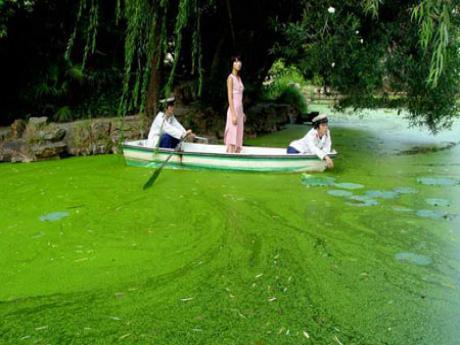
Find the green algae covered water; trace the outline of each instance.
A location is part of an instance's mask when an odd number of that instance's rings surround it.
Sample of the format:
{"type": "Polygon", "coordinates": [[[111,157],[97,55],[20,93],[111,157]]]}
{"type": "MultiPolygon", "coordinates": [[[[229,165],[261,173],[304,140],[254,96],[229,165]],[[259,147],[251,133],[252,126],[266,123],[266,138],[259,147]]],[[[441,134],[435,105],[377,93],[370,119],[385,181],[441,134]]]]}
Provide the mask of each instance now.
{"type": "MultiPolygon", "coordinates": [[[[460,126],[434,137],[414,129],[407,129],[405,121],[391,113],[375,112],[363,118],[341,114],[333,115],[330,123],[334,146],[340,153],[333,171],[320,174],[267,174],[164,170],[151,190],[144,192],[142,186],[151,174],[151,170],[126,167],[121,156],[98,156],[25,164],[1,164],[0,172],[0,344],[398,344],[458,344],[460,340],[460,150],[460,126]]],[[[248,141],[252,145],[283,146],[306,133],[308,126],[294,126],[278,133],[248,141]]]]}

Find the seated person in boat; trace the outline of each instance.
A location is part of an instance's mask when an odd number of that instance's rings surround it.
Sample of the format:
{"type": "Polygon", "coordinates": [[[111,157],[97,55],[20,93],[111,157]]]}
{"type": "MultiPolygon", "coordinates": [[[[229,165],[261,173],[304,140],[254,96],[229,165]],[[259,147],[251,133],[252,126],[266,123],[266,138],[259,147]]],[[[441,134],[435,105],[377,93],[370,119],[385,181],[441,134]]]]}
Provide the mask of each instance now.
{"type": "Polygon", "coordinates": [[[312,119],[313,128],[309,130],[307,134],[301,139],[293,141],[288,145],[287,152],[289,154],[316,154],[321,160],[325,160],[327,168],[333,168],[333,160],[328,156],[331,152],[331,138],[328,126],[328,119],[326,114],[320,114],[312,119]]]}
{"type": "Polygon", "coordinates": [[[174,110],[175,98],[171,97],[160,102],[163,104],[164,112],[160,111],[155,118],[151,126],[148,136],[147,142],[149,146],[164,148],[175,148],[181,140],[187,136],[193,136],[191,129],[185,130],[185,129],[174,116],[174,110]]]}

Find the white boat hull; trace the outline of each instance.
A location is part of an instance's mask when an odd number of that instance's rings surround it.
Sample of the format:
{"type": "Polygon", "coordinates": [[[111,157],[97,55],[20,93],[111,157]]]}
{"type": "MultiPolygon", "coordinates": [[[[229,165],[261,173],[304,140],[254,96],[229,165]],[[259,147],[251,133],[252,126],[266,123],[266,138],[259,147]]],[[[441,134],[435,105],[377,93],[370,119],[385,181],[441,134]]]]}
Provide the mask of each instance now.
{"type": "Polygon", "coordinates": [[[124,142],[123,147],[124,156],[128,165],[133,166],[140,166],[154,168],[163,162],[172,153],[173,155],[166,166],[171,168],[208,169],[244,171],[275,172],[320,172],[326,169],[325,162],[320,160],[317,156],[313,155],[295,154],[287,154],[286,149],[263,147],[244,147],[241,152],[237,154],[227,153],[224,145],[214,145],[190,143],[183,143],[179,152],[172,149],[155,148],[147,146],[147,141],[141,140],[139,141],[124,142]]]}

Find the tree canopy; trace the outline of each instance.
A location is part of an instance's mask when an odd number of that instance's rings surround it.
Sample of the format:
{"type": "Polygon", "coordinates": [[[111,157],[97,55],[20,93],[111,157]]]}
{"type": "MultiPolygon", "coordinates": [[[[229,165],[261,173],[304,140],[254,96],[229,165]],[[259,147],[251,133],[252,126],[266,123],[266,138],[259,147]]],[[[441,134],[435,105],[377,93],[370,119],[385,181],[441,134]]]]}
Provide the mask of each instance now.
{"type": "Polygon", "coordinates": [[[352,0],[324,2],[305,0],[268,1],[246,0],[120,0],[110,4],[100,0],[47,0],[39,1],[1,0],[0,5],[0,51],[3,68],[9,70],[3,83],[14,83],[8,87],[10,95],[9,114],[23,101],[22,112],[44,111],[47,106],[64,118],[69,106],[75,109],[94,94],[98,95],[96,103],[103,99],[116,99],[119,113],[138,111],[153,114],[159,97],[168,94],[177,83],[189,83],[197,99],[212,104],[225,103],[225,78],[230,69],[229,57],[240,52],[244,65],[244,80],[255,96],[274,61],[279,59],[296,66],[307,79],[314,79],[344,95],[339,105],[357,107],[394,106],[408,111],[413,124],[427,126],[434,132],[450,123],[458,113],[457,99],[459,88],[459,1],[443,0],[404,1],[400,0],[352,0]]]}
{"type": "Polygon", "coordinates": [[[342,102],[342,106],[367,107],[389,105],[408,110],[412,124],[425,125],[434,131],[449,125],[458,112],[457,100],[459,89],[460,58],[458,2],[429,0],[421,1],[386,1],[369,0],[360,2],[352,1],[337,2],[337,6],[329,6],[320,2],[304,1],[304,12],[300,21],[283,26],[283,30],[290,43],[286,45],[275,44],[276,52],[298,66],[309,77],[318,76],[323,82],[346,96],[342,102]],[[390,94],[400,93],[401,97],[391,100],[390,94]]]}

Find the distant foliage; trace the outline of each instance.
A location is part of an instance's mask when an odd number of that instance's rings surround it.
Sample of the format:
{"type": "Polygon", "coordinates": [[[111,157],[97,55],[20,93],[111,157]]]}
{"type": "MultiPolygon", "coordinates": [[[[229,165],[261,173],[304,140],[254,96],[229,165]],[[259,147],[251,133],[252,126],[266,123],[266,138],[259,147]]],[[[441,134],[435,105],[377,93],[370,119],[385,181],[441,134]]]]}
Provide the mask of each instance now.
{"type": "Polygon", "coordinates": [[[324,85],[335,89],[346,96],[341,102],[341,106],[352,106],[357,108],[381,106],[382,100],[390,99],[392,94],[398,93],[398,100],[385,103],[408,111],[411,122],[415,125],[425,125],[435,132],[450,125],[459,112],[457,103],[460,81],[459,1],[426,0],[420,1],[405,1],[365,0],[360,7],[348,2],[336,2],[330,3],[303,1],[305,9],[301,20],[280,27],[289,43],[285,45],[275,45],[274,50],[290,63],[296,64],[306,77],[321,76],[324,85]]]}
{"type": "Polygon", "coordinates": [[[272,66],[264,83],[263,92],[263,97],[268,99],[280,101],[286,103],[295,105],[298,110],[302,113],[307,113],[307,105],[305,97],[300,88],[307,83],[306,82],[303,76],[295,66],[286,66],[282,60],[277,60],[272,66]]]}
{"type": "MultiPolygon", "coordinates": [[[[126,21],[124,56],[124,74],[121,99],[118,111],[123,114],[137,109],[143,112],[150,75],[153,67],[151,63],[154,54],[160,54],[160,61],[168,56],[172,58],[170,72],[162,94],[166,95],[171,92],[177,67],[180,60],[183,36],[186,28],[193,32],[193,42],[191,55],[192,63],[192,74],[197,71],[198,79],[197,88],[199,96],[201,94],[203,82],[202,53],[200,29],[201,10],[199,6],[198,0],[179,0],[177,4],[167,0],[117,0],[115,8],[115,18],[117,23],[121,20],[126,21]],[[170,16],[175,16],[172,26],[168,21],[170,16]]],[[[76,16],[76,26],[68,42],[66,56],[69,60],[79,30],[83,33],[84,47],[82,65],[84,66],[88,55],[95,52],[98,23],[99,0],[80,0],[79,9],[76,16]]],[[[207,6],[212,0],[201,1],[201,6],[207,6]]]]}
{"type": "Polygon", "coordinates": [[[26,0],[22,1],[14,0],[0,0],[0,39],[6,36],[8,31],[7,26],[9,20],[16,12],[20,10],[30,12],[32,11],[37,0],[26,0]]]}
{"type": "Polygon", "coordinates": [[[278,100],[284,103],[294,105],[301,114],[306,114],[308,110],[307,102],[303,93],[301,89],[296,85],[289,85],[283,89],[278,98],[278,100]]]}
{"type": "Polygon", "coordinates": [[[3,75],[5,102],[1,104],[2,122],[8,123],[18,115],[24,117],[34,114],[53,116],[59,119],[101,115],[116,110],[121,114],[150,110],[158,95],[166,96],[180,83],[193,84],[193,99],[216,107],[225,107],[225,79],[230,71],[229,56],[239,52],[243,59],[243,79],[247,88],[245,94],[251,96],[250,89],[259,90],[267,77],[274,83],[263,86],[265,97],[281,97],[302,103],[301,93],[290,84],[306,79],[344,95],[339,105],[360,108],[386,105],[407,110],[413,125],[425,125],[435,132],[450,125],[459,112],[457,101],[460,85],[460,0],[380,0],[334,1],[290,0],[277,1],[237,0],[117,0],[112,2],[99,0],[0,0],[0,63],[8,67],[3,75]],[[275,66],[270,72],[270,67],[278,60],[284,60],[284,66],[275,66]]]}

